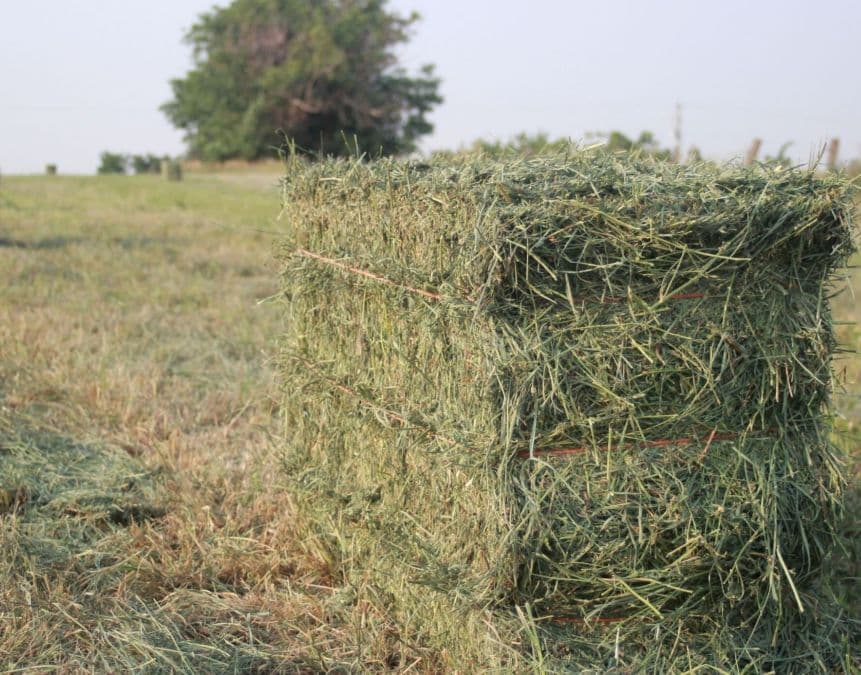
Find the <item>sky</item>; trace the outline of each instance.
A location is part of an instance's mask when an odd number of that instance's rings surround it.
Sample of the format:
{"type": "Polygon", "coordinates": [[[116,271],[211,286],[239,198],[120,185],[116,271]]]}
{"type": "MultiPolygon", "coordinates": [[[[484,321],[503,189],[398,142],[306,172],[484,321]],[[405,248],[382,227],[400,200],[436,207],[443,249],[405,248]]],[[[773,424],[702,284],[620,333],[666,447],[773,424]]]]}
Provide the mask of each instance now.
{"type": "MultiPolygon", "coordinates": [[[[464,146],[477,138],[506,139],[524,130],[582,141],[592,133],[619,130],[631,136],[650,129],[664,145],[672,145],[677,104],[680,108],[684,149],[695,145],[708,157],[722,160],[742,156],[754,137],[763,139],[763,154],[774,154],[786,142],[795,161],[806,161],[833,136],[841,138],[841,159],[861,157],[861,3],[856,0],[463,0],[390,0],[389,8],[407,14],[416,9],[422,16],[409,43],[398,50],[402,64],[412,71],[427,63],[435,63],[445,101],[430,116],[436,131],[422,142],[423,151],[464,146]]],[[[182,76],[191,66],[190,48],[181,40],[198,15],[214,6],[212,0],[0,0],[0,170],[4,173],[41,173],[46,163],[56,163],[61,173],[93,173],[101,151],[167,154],[183,153],[182,135],[157,108],[170,98],[169,79],[182,76]]]]}

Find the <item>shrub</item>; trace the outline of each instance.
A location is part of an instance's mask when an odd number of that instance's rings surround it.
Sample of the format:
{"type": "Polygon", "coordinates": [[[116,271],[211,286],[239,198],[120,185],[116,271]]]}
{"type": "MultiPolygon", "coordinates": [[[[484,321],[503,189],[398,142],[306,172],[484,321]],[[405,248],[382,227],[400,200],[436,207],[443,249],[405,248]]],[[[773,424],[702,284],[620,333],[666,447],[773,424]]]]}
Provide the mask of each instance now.
{"type": "Polygon", "coordinates": [[[161,172],[161,158],[152,154],[147,154],[145,155],[133,155],[130,160],[132,168],[136,174],[148,174],[152,173],[157,174],[161,172]]]}
{"type": "Polygon", "coordinates": [[[100,164],[97,170],[99,174],[126,174],[128,166],[128,157],[125,155],[106,151],[101,153],[100,158],[100,164]]]}

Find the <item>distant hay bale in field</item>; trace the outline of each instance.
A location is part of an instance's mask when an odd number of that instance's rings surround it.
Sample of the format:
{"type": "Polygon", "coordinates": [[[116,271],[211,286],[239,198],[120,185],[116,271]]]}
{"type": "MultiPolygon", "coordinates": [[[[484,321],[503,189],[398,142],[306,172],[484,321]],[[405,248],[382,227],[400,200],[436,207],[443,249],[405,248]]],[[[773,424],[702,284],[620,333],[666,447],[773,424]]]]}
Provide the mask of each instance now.
{"type": "Polygon", "coordinates": [[[701,667],[796,672],[837,668],[845,656],[845,632],[829,605],[823,565],[832,547],[842,485],[839,461],[830,441],[831,360],[835,345],[828,304],[828,280],[852,250],[849,189],[838,177],[771,169],[663,164],[644,159],[575,152],[528,160],[492,162],[472,157],[428,163],[291,162],[284,185],[283,291],[288,321],[280,365],[285,384],[286,463],[304,544],[343,578],[358,607],[390,621],[407,659],[423,659],[427,669],[557,669],[667,672],[701,667]]]}
{"type": "Polygon", "coordinates": [[[181,181],[183,177],[182,165],[179,161],[168,158],[164,158],[160,164],[162,177],[169,181],[181,181]]]}
{"type": "Polygon", "coordinates": [[[46,175],[53,176],[57,174],[58,169],[56,164],[50,163],[52,164],[46,164],[45,171],[46,175]]]}

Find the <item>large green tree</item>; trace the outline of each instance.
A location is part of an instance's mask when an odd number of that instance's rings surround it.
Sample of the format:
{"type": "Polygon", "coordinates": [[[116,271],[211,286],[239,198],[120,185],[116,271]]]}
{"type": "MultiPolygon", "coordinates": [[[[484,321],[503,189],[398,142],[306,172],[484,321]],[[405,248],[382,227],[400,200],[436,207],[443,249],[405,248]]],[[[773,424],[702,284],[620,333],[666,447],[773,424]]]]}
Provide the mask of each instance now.
{"type": "Polygon", "coordinates": [[[398,154],[414,150],[417,138],[433,130],[426,116],[441,99],[432,65],[411,76],[398,63],[394,48],[408,40],[410,26],[419,18],[416,14],[406,17],[387,11],[387,0],[235,0],[228,6],[202,14],[185,39],[193,47],[194,67],[184,78],[172,80],[173,99],[161,108],[172,122],[185,131],[191,155],[208,161],[239,157],[252,160],[270,154],[283,134],[304,151],[337,154],[360,151],[372,154],[398,154]]]}

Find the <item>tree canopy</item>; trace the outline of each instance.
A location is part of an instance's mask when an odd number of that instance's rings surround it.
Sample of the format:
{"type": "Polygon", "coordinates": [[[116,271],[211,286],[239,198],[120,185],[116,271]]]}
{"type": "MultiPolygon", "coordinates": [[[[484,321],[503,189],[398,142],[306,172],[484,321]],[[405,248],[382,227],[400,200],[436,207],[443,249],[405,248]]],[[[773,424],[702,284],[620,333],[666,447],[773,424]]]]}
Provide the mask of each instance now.
{"type": "Polygon", "coordinates": [[[406,17],[387,11],[387,0],[235,0],[228,6],[202,14],[185,37],[193,49],[194,67],[184,78],[172,80],[173,99],[161,107],[171,121],[185,132],[191,155],[205,160],[254,159],[271,155],[282,133],[304,151],[338,155],[357,151],[373,154],[398,154],[414,150],[417,138],[433,130],[426,114],[442,100],[438,92],[439,82],[429,64],[412,76],[399,65],[393,48],[409,39],[409,28],[418,18],[417,13],[406,17]]]}
{"type": "MultiPolygon", "coordinates": [[[[436,151],[436,155],[454,155],[460,153],[479,153],[493,157],[531,157],[548,153],[554,154],[571,147],[572,139],[560,138],[552,138],[545,132],[532,133],[522,132],[506,140],[498,140],[478,139],[469,146],[457,151],[444,150],[436,151]]],[[[610,132],[599,132],[588,134],[587,139],[600,139],[600,145],[605,152],[620,153],[635,153],[652,156],[659,159],[668,160],[672,158],[672,150],[662,148],[652,132],[642,131],[636,139],[630,138],[620,131],[615,130],[610,132]]],[[[700,159],[697,148],[692,148],[696,153],[691,159],[700,159]]]]}

